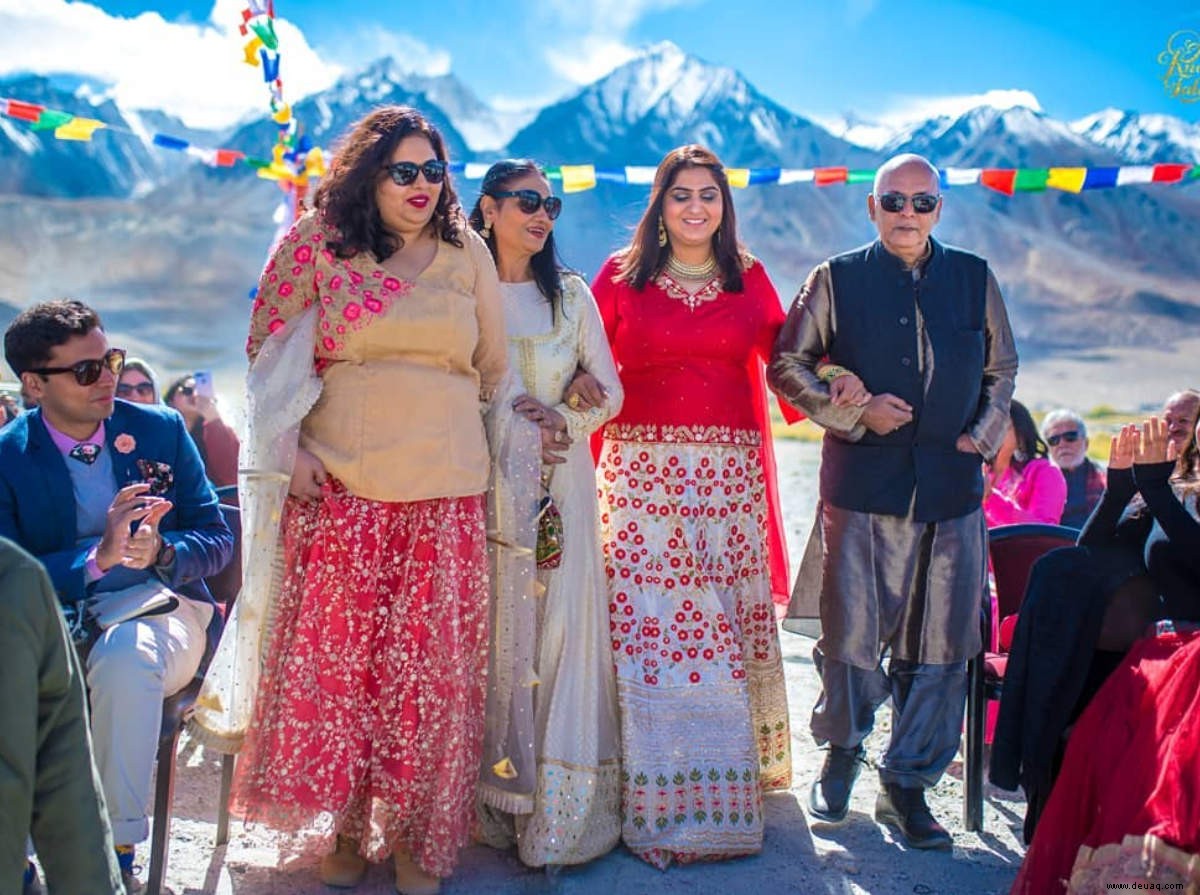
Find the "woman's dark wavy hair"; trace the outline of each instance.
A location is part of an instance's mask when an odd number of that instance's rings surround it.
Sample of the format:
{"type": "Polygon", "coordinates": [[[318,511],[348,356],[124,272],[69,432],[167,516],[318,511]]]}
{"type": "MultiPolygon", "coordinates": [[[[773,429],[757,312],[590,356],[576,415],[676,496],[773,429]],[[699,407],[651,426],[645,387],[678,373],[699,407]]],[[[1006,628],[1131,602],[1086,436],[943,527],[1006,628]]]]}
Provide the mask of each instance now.
{"type": "MultiPolygon", "coordinates": [[[[397,146],[406,137],[417,135],[428,139],[438,160],[448,161],[444,141],[436,127],[414,108],[396,105],[378,107],[354,124],[339,145],[330,166],[315,195],[314,204],[327,222],[339,231],[339,237],[328,241],[328,247],[340,258],[351,257],[363,251],[370,251],[380,263],[404,245],[401,236],[385,229],[376,200],[376,190],[397,146]]],[[[430,222],[443,241],[462,247],[463,214],[448,171],[430,222]]]]}
{"type": "MultiPolygon", "coordinates": [[[[479,233],[483,229],[484,221],[481,204],[484,196],[492,196],[497,203],[511,200],[507,198],[495,199],[495,193],[507,190],[513,182],[522,177],[532,174],[545,178],[545,172],[531,159],[507,159],[494,163],[485,174],[480,189],[480,193],[468,217],[468,224],[479,233]]],[[[557,319],[562,307],[562,266],[557,254],[553,230],[551,230],[542,249],[529,260],[538,290],[551,305],[553,319],[557,319]]],[[[490,233],[485,241],[494,259],[497,259],[497,246],[494,233],[490,233]]]]}
{"type": "Polygon", "coordinates": [[[740,293],[743,288],[743,273],[746,267],[746,257],[737,237],[736,218],[731,190],[723,166],[717,156],[704,146],[690,144],[674,149],[665,156],[657,168],[647,208],[637,226],[630,244],[620,252],[616,280],[627,282],[639,291],[664,268],[670,253],[669,246],[659,246],[658,235],[665,196],[684,168],[706,168],[711,172],[722,196],[723,210],[720,226],[712,238],[713,252],[721,272],[723,291],[740,293]]]}
{"type": "Polygon", "coordinates": [[[1048,457],[1048,447],[1041,437],[1037,425],[1029,411],[1020,401],[1012,400],[1010,404],[1010,416],[1017,444],[1011,463],[1017,471],[1021,471],[1033,457],[1048,457]]]}

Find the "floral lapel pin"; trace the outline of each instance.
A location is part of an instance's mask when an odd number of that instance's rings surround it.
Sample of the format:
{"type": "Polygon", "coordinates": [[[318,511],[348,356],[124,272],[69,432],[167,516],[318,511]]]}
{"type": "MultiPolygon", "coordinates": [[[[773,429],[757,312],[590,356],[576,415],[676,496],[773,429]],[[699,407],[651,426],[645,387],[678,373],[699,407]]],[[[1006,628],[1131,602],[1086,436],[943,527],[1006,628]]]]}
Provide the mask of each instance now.
{"type": "Polygon", "coordinates": [[[151,486],[148,493],[155,496],[166,494],[173,484],[173,472],[171,466],[167,463],[139,458],[136,463],[142,479],[151,486]]]}
{"type": "Polygon", "coordinates": [[[136,446],[136,441],[133,436],[127,433],[122,433],[117,435],[113,442],[113,446],[118,453],[125,454],[129,454],[135,450],[136,446]]]}

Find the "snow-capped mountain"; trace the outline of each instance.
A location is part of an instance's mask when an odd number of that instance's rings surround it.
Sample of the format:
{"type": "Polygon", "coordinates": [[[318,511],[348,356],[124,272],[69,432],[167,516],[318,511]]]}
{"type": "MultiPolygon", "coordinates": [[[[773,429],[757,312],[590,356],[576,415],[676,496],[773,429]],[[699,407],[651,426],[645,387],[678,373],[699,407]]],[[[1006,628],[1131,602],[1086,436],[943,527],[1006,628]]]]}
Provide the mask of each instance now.
{"type": "Polygon", "coordinates": [[[766,98],[735,70],[706,63],[669,42],[659,43],[573,96],[545,108],[511,140],[510,151],[536,158],[614,165],[655,165],[668,150],[686,142],[702,142],[731,164],[745,167],[778,164],[793,166],[842,164],[866,158],[866,153],[829,134],[824,128],[766,98]]]}
{"type": "Polygon", "coordinates": [[[833,118],[821,118],[815,120],[833,135],[855,145],[874,150],[881,150],[905,128],[894,125],[868,119],[853,112],[848,112],[833,118]]]}
{"type": "MultiPolygon", "coordinates": [[[[380,60],[361,72],[344,76],[328,89],[293,103],[293,114],[314,144],[332,151],[338,138],[349,129],[350,125],[380,105],[393,104],[419,107],[441,132],[451,157],[459,159],[470,157],[470,151],[464,137],[454,125],[448,114],[425,93],[428,79],[403,74],[390,60],[380,60]]],[[[261,157],[268,153],[275,142],[279,127],[265,118],[240,127],[228,140],[229,147],[261,157]]]]}
{"type": "Polygon", "coordinates": [[[1145,114],[1108,108],[1070,123],[1071,129],[1089,141],[1108,147],[1128,163],[1143,164],[1200,162],[1200,124],[1186,122],[1170,116],[1154,114],[1145,114]]]}
{"type": "Polygon", "coordinates": [[[896,152],[915,152],[926,156],[942,167],[1019,167],[1080,166],[1119,164],[1119,157],[1112,150],[1082,137],[1064,123],[1025,107],[1014,107],[1002,110],[989,106],[979,106],[959,116],[940,116],[915,125],[895,135],[882,149],[887,155],[896,152]]]}

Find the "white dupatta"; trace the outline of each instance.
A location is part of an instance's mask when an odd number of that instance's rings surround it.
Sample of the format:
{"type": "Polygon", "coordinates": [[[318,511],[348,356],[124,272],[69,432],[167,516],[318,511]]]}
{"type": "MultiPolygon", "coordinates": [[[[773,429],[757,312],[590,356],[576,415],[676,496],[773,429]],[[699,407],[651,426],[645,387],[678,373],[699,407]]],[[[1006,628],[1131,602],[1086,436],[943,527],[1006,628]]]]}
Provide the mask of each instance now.
{"type": "Polygon", "coordinates": [[[242,444],[239,471],[239,496],[242,519],[242,586],[204,680],[189,729],[194,739],[224,753],[237,753],[252,720],[260,675],[273,627],[275,602],[283,579],[283,548],[280,522],[298,446],[300,424],[319,397],[322,384],[312,365],[318,308],[315,303],[266,340],[247,375],[249,433],[242,444]]]}

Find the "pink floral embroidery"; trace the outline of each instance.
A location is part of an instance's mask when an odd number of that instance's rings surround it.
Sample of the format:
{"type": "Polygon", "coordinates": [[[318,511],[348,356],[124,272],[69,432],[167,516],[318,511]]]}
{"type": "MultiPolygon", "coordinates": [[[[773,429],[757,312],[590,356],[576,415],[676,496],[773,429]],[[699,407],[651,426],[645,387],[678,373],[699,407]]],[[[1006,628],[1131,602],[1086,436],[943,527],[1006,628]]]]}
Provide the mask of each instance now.
{"type": "Polygon", "coordinates": [[[339,291],[343,282],[343,278],[339,275],[335,274],[329,281],[329,288],[334,291],[339,291]]]}
{"type": "Polygon", "coordinates": [[[278,292],[281,297],[287,297],[293,294],[294,288],[292,283],[288,281],[284,281],[279,287],[278,292]]]}
{"type": "Polygon", "coordinates": [[[356,285],[360,285],[364,280],[363,276],[358,272],[351,269],[348,273],[350,279],[352,283],[356,285]]]}
{"type": "Polygon", "coordinates": [[[296,261],[302,264],[309,263],[313,258],[311,246],[305,244],[298,247],[294,253],[294,257],[296,261]]]}
{"type": "Polygon", "coordinates": [[[276,318],[269,323],[268,328],[269,333],[273,334],[286,325],[282,319],[276,318]]]}
{"type": "Polygon", "coordinates": [[[348,320],[353,322],[359,319],[362,311],[362,307],[356,303],[352,302],[347,304],[343,311],[343,316],[348,320]]]}
{"type": "Polygon", "coordinates": [[[136,447],[136,441],[129,433],[122,433],[114,439],[113,446],[120,454],[130,454],[136,447]]]}
{"type": "Polygon", "coordinates": [[[389,277],[384,280],[382,285],[384,289],[392,291],[399,291],[401,288],[401,281],[393,277],[389,277]]]}

